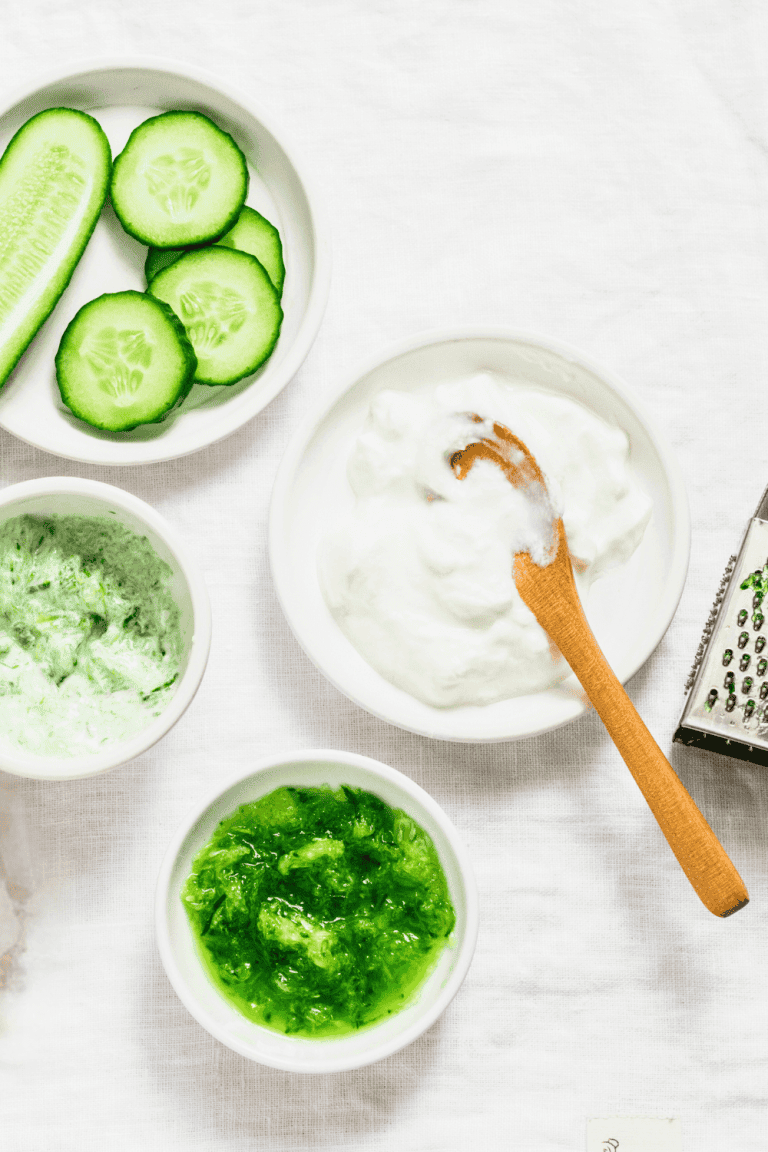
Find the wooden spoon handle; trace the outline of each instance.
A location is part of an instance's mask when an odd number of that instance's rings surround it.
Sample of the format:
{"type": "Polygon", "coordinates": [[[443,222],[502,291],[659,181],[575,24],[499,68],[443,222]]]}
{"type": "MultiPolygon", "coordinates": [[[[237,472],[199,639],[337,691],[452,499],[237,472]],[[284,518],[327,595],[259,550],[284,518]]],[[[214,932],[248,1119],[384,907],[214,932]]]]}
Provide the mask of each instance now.
{"type": "MultiPolygon", "coordinates": [[[[562,579],[550,595],[541,595],[548,581],[537,580],[537,594],[527,599],[525,578],[517,580],[521,595],[558,647],[580,681],[648,803],[664,835],[693,887],[706,907],[717,916],[729,916],[748,903],[748,893],[742,880],[717,838],[643,722],[600,649],[585,618],[571,572],[569,590],[564,596],[562,579]]],[[[534,567],[528,556],[517,556],[516,578],[523,559],[524,567],[534,567]]],[[[549,570],[538,568],[538,574],[549,570]]],[[[560,562],[559,555],[552,568],[560,562]]]]}

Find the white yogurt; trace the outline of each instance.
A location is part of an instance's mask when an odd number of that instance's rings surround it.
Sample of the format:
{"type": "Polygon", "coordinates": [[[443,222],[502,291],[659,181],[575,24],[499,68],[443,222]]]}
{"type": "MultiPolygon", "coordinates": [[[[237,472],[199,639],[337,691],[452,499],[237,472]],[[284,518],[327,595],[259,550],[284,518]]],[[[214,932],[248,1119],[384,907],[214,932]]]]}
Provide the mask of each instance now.
{"type": "Polygon", "coordinates": [[[429,705],[444,707],[486,704],[551,687],[570,671],[516,591],[512,571],[512,555],[527,550],[539,564],[551,556],[552,514],[562,516],[581,594],[606,569],[627,561],[639,544],[651,514],[651,502],[631,474],[628,436],[568,398],[485,374],[415,393],[383,392],[376,397],[365,425],[355,441],[348,464],[348,479],[355,497],[354,510],[336,521],[320,547],[319,572],[324,596],[339,625],[363,657],[387,679],[429,705]],[[502,423],[528,446],[545,476],[551,503],[547,508],[510,484],[498,466],[479,459],[462,481],[450,469],[450,455],[485,432],[468,421],[467,412],[502,423]]]}

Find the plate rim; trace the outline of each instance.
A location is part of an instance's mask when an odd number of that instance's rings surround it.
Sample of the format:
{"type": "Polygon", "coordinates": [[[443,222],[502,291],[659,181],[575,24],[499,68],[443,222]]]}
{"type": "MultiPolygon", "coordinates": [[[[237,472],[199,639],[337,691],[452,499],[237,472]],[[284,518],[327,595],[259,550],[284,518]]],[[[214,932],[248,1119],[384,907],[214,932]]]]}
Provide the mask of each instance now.
{"type": "Polygon", "coordinates": [[[92,72],[109,72],[132,69],[174,74],[202,85],[224,96],[257,120],[276,141],[304,189],[313,239],[313,272],[305,313],[293,342],[287,351],[274,385],[265,392],[254,392],[254,405],[244,405],[235,424],[193,446],[157,453],[138,459],[111,460],[88,454],[54,450],[35,441],[6,426],[0,413],[0,428],[15,438],[49,455],[92,465],[108,467],[138,467],[179,459],[212,446],[233,434],[262,412],[293,379],[306,358],[318,334],[327,306],[330,290],[332,262],[328,217],[316,183],[296,154],[292,139],[262,106],[239,88],[219,79],[215,73],[184,61],[160,55],[131,55],[122,56],[96,56],[76,60],[64,67],[46,71],[32,80],[0,95],[0,118],[4,117],[18,105],[48,86],[92,72]]]}
{"type": "MultiPolygon", "coordinates": [[[[554,723],[544,725],[531,732],[469,736],[449,734],[393,719],[391,715],[364,701],[343,685],[320,663],[295,624],[284,589],[282,574],[291,564],[282,551],[280,537],[286,518],[286,507],[291,485],[302,458],[319,425],[338,402],[369,374],[404,355],[429,346],[479,339],[485,339],[534,345],[588,370],[614,391],[646,431],[659,456],[672,497],[673,519],[676,529],[670,560],[670,574],[659,600],[664,609],[651,641],[619,677],[625,685],[650,658],[667,632],[677,610],[685,586],[690,559],[691,525],[689,501],[682,471],[666,435],[637,403],[624,380],[571,344],[532,331],[487,324],[467,324],[456,327],[432,328],[406,336],[359,362],[322,396],[292,435],[276,473],[269,510],[268,545],[270,569],[277,598],[292,633],[307,657],[329,682],[350,701],[384,722],[420,736],[455,743],[497,743],[529,739],[559,729],[593,709],[583,697],[573,699],[573,713],[554,723]]],[[[562,684],[578,685],[572,673],[562,684]]]]}

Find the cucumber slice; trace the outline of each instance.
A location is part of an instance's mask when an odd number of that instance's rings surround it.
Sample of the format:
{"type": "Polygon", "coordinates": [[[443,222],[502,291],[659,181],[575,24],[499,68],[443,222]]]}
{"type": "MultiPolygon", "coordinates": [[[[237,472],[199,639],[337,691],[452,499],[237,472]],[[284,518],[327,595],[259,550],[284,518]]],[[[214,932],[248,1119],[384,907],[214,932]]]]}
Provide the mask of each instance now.
{"type": "Polygon", "coordinates": [[[0,161],[0,385],[4,383],[35,334],[46,319],[66,287],[92,233],[106,197],[111,166],[111,149],[102,128],[90,115],[74,110],[54,107],[29,119],[12,139],[0,161]]]}
{"type": "Polygon", "coordinates": [[[151,279],[148,292],[169,304],[184,325],[198,360],[196,381],[208,385],[232,384],[255,371],[270,355],[277,341],[283,316],[278,295],[268,275],[257,259],[249,254],[216,245],[187,253],[151,279]]]}
{"type": "Polygon", "coordinates": [[[100,296],[81,308],[65,330],[56,357],[56,375],[62,399],[75,415],[94,427],[112,431],[125,431],[142,424],[161,421],[190,392],[197,364],[194,352],[181,324],[171,308],[153,297],[133,290],[100,296]]]}
{"type": "Polygon", "coordinates": [[[258,212],[249,207],[243,207],[236,223],[216,244],[248,253],[256,258],[265,269],[279,296],[282,295],[285,273],[280,236],[276,227],[258,212]]]}
{"type": "MultiPolygon", "coordinates": [[[[232,248],[248,253],[258,259],[267,272],[279,296],[282,295],[285,273],[280,236],[277,228],[257,211],[247,206],[242,209],[235,226],[215,243],[220,246],[232,248]]],[[[187,249],[166,249],[150,248],[145,263],[145,274],[148,282],[160,271],[184,255],[187,249]]]]}
{"type": "Polygon", "coordinates": [[[216,239],[233,226],[243,205],[248,189],[248,171],[245,158],[233,139],[205,116],[196,112],[173,111],[145,120],[131,135],[124,149],[115,160],[110,190],[114,209],[125,230],[144,244],[162,248],[176,248],[199,244],[216,239]]]}

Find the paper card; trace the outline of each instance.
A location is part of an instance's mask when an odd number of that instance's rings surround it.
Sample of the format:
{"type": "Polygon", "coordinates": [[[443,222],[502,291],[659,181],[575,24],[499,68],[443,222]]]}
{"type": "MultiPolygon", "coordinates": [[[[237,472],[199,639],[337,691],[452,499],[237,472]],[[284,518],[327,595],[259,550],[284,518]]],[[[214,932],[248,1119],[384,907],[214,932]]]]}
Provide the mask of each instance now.
{"type": "Polygon", "coordinates": [[[682,1140],[681,1125],[679,1119],[651,1117],[622,1117],[593,1118],[587,1121],[587,1152],[682,1152],[682,1140]]]}

